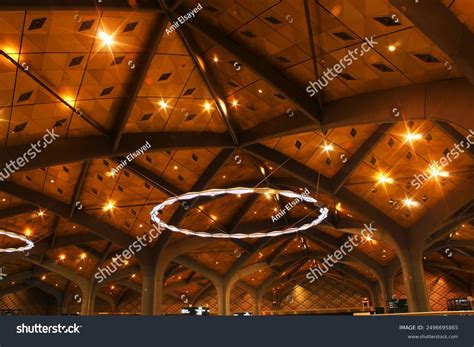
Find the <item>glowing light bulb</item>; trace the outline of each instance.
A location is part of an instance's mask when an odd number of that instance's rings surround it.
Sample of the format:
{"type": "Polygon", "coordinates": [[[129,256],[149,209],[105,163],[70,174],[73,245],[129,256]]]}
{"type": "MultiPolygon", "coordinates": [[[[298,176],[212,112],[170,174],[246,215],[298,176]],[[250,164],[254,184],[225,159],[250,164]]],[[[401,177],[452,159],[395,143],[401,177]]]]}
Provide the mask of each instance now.
{"type": "Polygon", "coordinates": [[[406,140],[411,141],[420,140],[422,137],[422,135],[418,133],[407,133],[405,136],[406,140]]]}
{"type": "Polygon", "coordinates": [[[211,103],[210,103],[206,101],[203,106],[206,112],[207,111],[209,112],[212,108],[212,107],[211,103]]]}
{"type": "Polygon", "coordinates": [[[392,178],[380,173],[377,178],[379,183],[383,184],[387,183],[392,184],[394,182],[393,178],[392,178]]]}
{"type": "Polygon", "coordinates": [[[59,257],[60,260],[62,261],[66,259],[66,255],[65,254],[61,254],[59,257]]]}
{"type": "Polygon", "coordinates": [[[114,202],[110,201],[103,207],[104,212],[105,211],[109,211],[112,210],[115,206],[114,202]]]}
{"type": "Polygon", "coordinates": [[[415,207],[419,205],[420,204],[416,201],[410,198],[405,198],[407,199],[403,199],[403,202],[405,206],[410,207],[415,207]]]}
{"type": "Polygon", "coordinates": [[[213,61],[217,63],[219,60],[220,59],[216,56],[214,56],[213,61]]]}
{"type": "Polygon", "coordinates": [[[234,99],[232,102],[232,106],[235,107],[239,106],[238,105],[238,100],[234,99]]]}
{"type": "Polygon", "coordinates": [[[324,151],[328,152],[334,150],[334,146],[331,144],[327,144],[325,143],[322,147],[324,151]]]}
{"type": "Polygon", "coordinates": [[[100,31],[98,34],[98,36],[102,41],[104,45],[110,46],[114,43],[113,36],[103,31],[100,31]]]}
{"type": "Polygon", "coordinates": [[[389,44],[388,49],[390,52],[394,52],[396,50],[396,46],[394,45],[390,45],[389,44]]]}
{"type": "Polygon", "coordinates": [[[87,256],[86,253],[81,253],[80,257],[82,261],[83,260],[86,259],[87,256]]]}
{"type": "Polygon", "coordinates": [[[24,232],[25,235],[27,236],[31,236],[32,232],[33,231],[29,228],[26,228],[24,232]]]}
{"type": "Polygon", "coordinates": [[[168,107],[168,102],[164,100],[160,100],[158,104],[159,104],[160,108],[166,110],[168,107]]]}

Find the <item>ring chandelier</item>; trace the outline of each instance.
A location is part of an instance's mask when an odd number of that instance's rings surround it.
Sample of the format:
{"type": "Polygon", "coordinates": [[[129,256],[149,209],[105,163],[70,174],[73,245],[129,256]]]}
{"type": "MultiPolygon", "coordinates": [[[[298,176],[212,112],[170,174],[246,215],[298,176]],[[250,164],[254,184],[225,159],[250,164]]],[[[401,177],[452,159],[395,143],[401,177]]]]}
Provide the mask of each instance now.
{"type": "Polygon", "coordinates": [[[11,253],[12,252],[22,252],[30,249],[34,247],[34,243],[30,240],[24,236],[19,234],[3,230],[0,230],[0,235],[4,235],[7,236],[11,238],[18,239],[26,243],[26,245],[22,247],[14,248],[0,248],[0,253],[3,252],[11,253]]]}
{"type": "Polygon", "coordinates": [[[239,195],[256,193],[259,194],[276,194],[292,198],[298,198],[310,203],[316,203],[317,200],[309,196],[300,194],[287,190],[282,190],[267,188],[248,188],[239,187],[227,189],[211,189],[199,192],[191,192],[169,198],[160,204],[154,207],[150,214],[153,221],[159,226],[174,232],[178,232],[186,235],[202,237],[227,238],[241,239],[246,238],[274,237],[280,235],[289,234],[308,229],[322,222],[327,217],[329,210],[325,207],[321,208],[319,216],[311,222],[302,225],[298,227],[291,227],[281,230],[277,230],[264,233],[260,232],[247,234],[241,233],[227,234],[229,233],[218,233],[198,232],[181,228],[167,224],[159,218],[159,212],[167,206],[175,203],[193,199],[199,197],[211,197],[228,194],[239,195]]]}

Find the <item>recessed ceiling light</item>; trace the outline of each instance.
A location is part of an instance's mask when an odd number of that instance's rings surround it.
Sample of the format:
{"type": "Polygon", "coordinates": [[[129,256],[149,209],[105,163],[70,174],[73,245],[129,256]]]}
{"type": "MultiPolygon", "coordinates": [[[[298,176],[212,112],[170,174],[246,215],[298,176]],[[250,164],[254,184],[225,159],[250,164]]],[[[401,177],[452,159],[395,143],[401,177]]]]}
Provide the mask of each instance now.
{"type": "Polygon", "coordinates": [[[411,141],[420,140],[422,138],[422,134],[418,133],[409,133],[409,132],[405,135],[406,140],[411,141]]]}
{"type": "Polygon", "coordinates": [[[434,166],[431,166],[429,169],[431,176],[436,177],[440,176],[443,177],[447,177],[449,176],[449,172],[443,171],[438,167],[434,166]]]}
{"type": "Polygon", "coordinates": [[[392,184],[394,182],[393,178],[387,176],[381,173],[380,172],[377,178],[379,183],[383,184],[387,183],[392,184]]]}
{"type": "Polygon", "coordinates": [[[104,211],[108,211],[112,210],[115,206],[114,202],[113,201],[109,201],[103,208],[104,211]]]}
{"type": "Polygon", "coordinates": [[[175,165],[173,168],[175,170],[179,169],[177,168],[179,167],[175,165]]]}
{"type": "Polygon", "coordinates": [[[259,94],[263,93],[263,90],[262,89],[258,89],[258,93],[261,93],[259,94]]]}
{"type": "Polygon", "coordinates": [[[55,183],[55,181],[56,180],[52,179],[51,178],[50,183],[55,183]]]}
{"type": "Polygon", "coordinates": [[[394,52],[396,50],[396,46],[394,45],[389,45],[388,48],[389,51],[394,52]]]}
{"type": "Polygon", "coordinates": [[[168,107],[168,102],[164,100],[160,100],[159,103],[158,103],[161,109],[167,109],[168,107]]]}
{"type": "Polygon", "coordinates": [[[213,108],[212,107],[211,103],[210,103],[206,101],[203,106],[205,110],[205,111],[209,111],[213,108]]]}
{"type": "Polygon", "coordinates": [[[238,100],[234,99],[232,102],[232,106],[235,107],[239,106],[238,105],[238,100]]]}
{"type": "Polygon", "coordinates": [[[100,31],[98,34],[98,36],[102,41],[104,45],[110,46],[114,43],[113,36],[103,31],[100,31]]]}
{"type": "Polygon", "coordinates": [[[407,199],[403,199],[403,201],[405,205],[405,206],[410,207],[415,207],[419,205],[420,204],[416,201],[410,198],[405,198],[407,199]]]}
{"type": "Polygon", "coordinates": [[[216,56],[214,56],[213,61],[217,63],[219,60],[220,59],[216,56]]]}
{"type": "Polygon", "coordinates": [[[328,152],[334,150],[334,146],[333,145],[329,143],[330,144],[325,143],[322,147],[324,151],[328,152]]]}

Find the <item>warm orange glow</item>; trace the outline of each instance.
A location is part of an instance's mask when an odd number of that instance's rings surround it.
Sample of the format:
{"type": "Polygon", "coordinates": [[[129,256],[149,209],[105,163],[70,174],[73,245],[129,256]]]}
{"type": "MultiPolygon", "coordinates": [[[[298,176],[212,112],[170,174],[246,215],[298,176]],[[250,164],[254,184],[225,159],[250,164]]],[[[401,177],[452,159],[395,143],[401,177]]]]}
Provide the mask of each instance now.
{"type": "Polygon", "coordinates": [[[214,56],[213,61],[217,63],[219,60],[220,59],[216,56],[214,56]]]}
{"type": "Polygon", "coordinates": [[[206,112],[207,111],[209,112],[212,108],[212,107],[211,103],[210,103],[206,101],[203,106],[206,112]]]}
{"type": "Polygon", "coordinates": [[[33,231],[29,228],[26,228],[24,232],[25,235],[29,237],[30,235],[31,237],[32,232],[33,231]]]}
{"type": "Polygon", "coordinates": [[[81,253],[80,257],[82,260],[86,259],[87,256],[86,253],[81,253]]]}
{"type": "Polygon", "coordinates": [[[168,102],[164,100],[160,100],[158,103],[161,109],[166,110],[168,107],[168,102]]]}
{"type": "Polygon", "coordinates": [[[335,207],[336,210],[338,211],[342,211],[342,206],[340,202],[338,202],[335,207]]]}
{"type": "Polygon", "coordinates": [[[422,139],[422,135],[418,133],[411,133],[409,132],[405,135],[404,135],[407,141],[411,141],[410,142],[422,139]]]}
{"type": "Polygon", "coordinates": [[[396,46],[394,45],[390,45],[389,44],[388,49],[390,52],[394,52],[396,50],[396,46]]]}
{"type": "Polygon", "coordinates": [[[61,254],[59,257],[60,260],[62,261],[66,259],[66,255],[65,254],[61,254]]]}
{"type": "Polygon", "coordinates": [[[443,177],[447,177],[449,176],[449,172],[443,171],[438,167],[434,166],[431,166],[429,169],[431,176],[436,177],[440,176],[443,177]]]}
{"type": "Polygon", "coordinates": [[[235,107],[239,106],[238,105],[238,100],[234,99],[232,102],[232,106],[235,107]]]}
{"type": "Polygon", "coordinates": [[[44,215],[44,211],[40,210],[38,213],[39,218],[40,217],[43,217],[44,215]]]}
{"type": "Polygon", "coordinates": [[[115,207],[115,203],[113,201],[109,201],[103,208],[104,211],[106,212],[111,210],[115,207]]]}
{"type": "Polygon", "coordinates": [[[113,36],[103,31],[100,31],[98,34],[98,36],[102,41],[104,45],[110,46],[114,43],[113,36]]]}
{"type": "Polygon", "coordinates": [[[395,182],[394,181],[393,178],[386,176],[385,174],[379,173],[377,179],[379,183],[383,184],[387,183],[391,184],[395,182]]]}
{"type": "Polygon", "coordinates": [[[403,199],[403,204],[404,202],[405,206],[410,207],[415,207],[419,206],[419,203],[416,201],[410,198],[405,198],[407,199],[403,199]]]}
{"type": "Polygon", "coordinates": [[[331,144],[324,143],[323,147],[322,145],[323,150],[327,152],[332,151],[334,150],[334,146],[331,144]]]}

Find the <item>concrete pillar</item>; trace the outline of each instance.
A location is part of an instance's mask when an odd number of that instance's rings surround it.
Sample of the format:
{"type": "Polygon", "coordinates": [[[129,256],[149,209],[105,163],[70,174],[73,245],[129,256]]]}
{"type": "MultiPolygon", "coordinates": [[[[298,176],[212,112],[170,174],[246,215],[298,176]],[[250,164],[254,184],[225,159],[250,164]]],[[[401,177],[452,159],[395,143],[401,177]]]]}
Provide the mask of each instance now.
{"type": "Polygon", "coordinates": [[[93,314],[95,305],[95,294],[91,284],[89,283],[88,285],[84,285],[80,286],[81,294],[82,294],[81,299],[81,315],[88,316],[92,314],[93,314]]]}
{"type": "Polygon", "coordinates": [[[216,287],[217,294],[218,300],[218,315],[230,315],[230,292],[228,295],[224,283],[213,283],[216,287]]]}
{"type": "Polygon", "coordinates": [[[162,302],[164,287],[164,276],[167,265],[168,267],[168,262],[164,263],[163,262],[159,262],[155,273],[154,292],[155,290],[154,297],[154,307],[153,314],[156,315],[161,315],[162,311],[162,302]]]}
{"type": "Polygon", "coordinates": [[[407,295],[409,310],[411,312],[423,312],[430,311],[429,302],[425,279],[423,264],[423,255],[421,250],[414,249],[414,247],[409,247],[407,250],[399,254],[403,275],[404,282],[407,290],[407,295]]]}
{"type": "Polygon", "coordinates": [[[150,264],[143,264],[141,268],[143,276],[142,285],[142,315],[153,315],[154,307],[154,298],[155,292],[154,294],[155,284],[155,271],[154,267],[150,264]]]}

